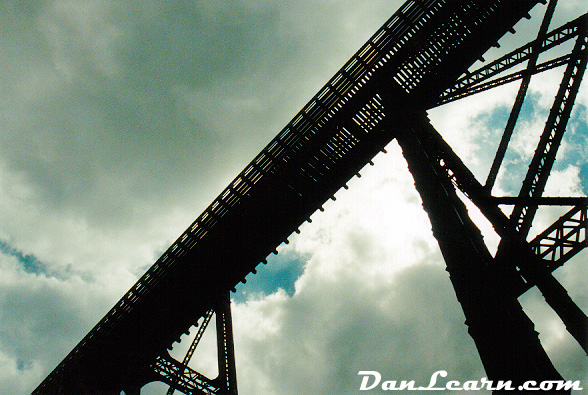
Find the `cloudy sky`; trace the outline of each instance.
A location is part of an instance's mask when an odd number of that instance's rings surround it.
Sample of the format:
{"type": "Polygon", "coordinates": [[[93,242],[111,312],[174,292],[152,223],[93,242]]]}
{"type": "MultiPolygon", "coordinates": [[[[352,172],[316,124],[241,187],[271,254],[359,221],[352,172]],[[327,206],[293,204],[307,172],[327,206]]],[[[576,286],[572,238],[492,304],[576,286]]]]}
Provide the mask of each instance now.
{"type": "MultiPolygon", "coordinates": [[[[399,1],[370,0],[212,1],[4,0],[0,5],[0,394],[29,394],[166,248],[400,5],[399,1]]],[[[426,384],[433,371],[447,370],[451,378],[466,381],[485,376],[452,289],[435,240],[398,146],[391,142],[387,154],[382,154],[330,202],[265,266],[232,296],[240,394],[358,394],[360,370],[376,370],[389,380],[414,380],[426,384]]],[[[517,88],[514,84],[430,112],[433,123],[483,183],[517,88]]],[[[495,195],[516,195],[563,71],[557,69],[535,78],[496,189],[495,195]]],[[[587,114],[588,90],[582,89],[547,192],[552,195],[577,196],[588,194],[587,114]]],[[[580,347],[572,340],[535,290],[520,298],[557,368],[569,380],[582,380],[588,389],[588,361],[580,347]]],[[[585,274],[585,252],[557,271],[557,276],[584,311],[588,311],[588,280],[585,274]]],[[[494,54],[517,46],[535,34],[542,10],[536,9],[533,18],[516,27],[522,38],[508,34],[494,54]]],[[[567,0],[559,6],[552,27],[588,11],[583,0],[567,0]]],[[[211,342],[206,339],[192,366],[213,376],[211,342]]],[[[536,219],[538,233],[562,213],[544,209],[536,219]]],[[[498,239],[480,219],[489,246],[494,249],[498,239]]],[[[163,394],[167,387],[153,383],[143,390],[147,394],[163,394]]],[[[173,348],[179,359],[189,339],[173,348]]]]}

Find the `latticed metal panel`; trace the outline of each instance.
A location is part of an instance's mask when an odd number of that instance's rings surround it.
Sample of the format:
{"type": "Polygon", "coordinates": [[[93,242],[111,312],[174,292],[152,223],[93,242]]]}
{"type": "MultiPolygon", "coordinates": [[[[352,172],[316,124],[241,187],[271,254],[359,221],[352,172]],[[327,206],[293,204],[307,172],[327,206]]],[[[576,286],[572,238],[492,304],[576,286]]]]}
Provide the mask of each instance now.
{"type": "MultiPolygon", "coordinates": [[[[507,70],[528,61],[534,51],[542,53],[576,37],[585,29],[588,22],[588,16],[584,15],[550,32],[538,42],[534,41],[526,44],[478,69],[459,78],[453,86],[445,91],[436,105],[440,105],[466,97],[522,78],[525,71],[518,71],[508,75],[492,79],[507,70]]],[[[538,64],[535,71],[537,73],[566,64],[571,56],[567,54],[560,57],[538,64]]]]}
{"type": "Polygon", "coordinates": [[[545,261],[547,268],[552,271],[561,266],[588,245],[588,199],[584,199],[583,203],[574,207],[560,218],[543,232],[537,236],[529,243],[533,249],[534,253],[545,261]]]}
{"type": "Polygon", "coordinates": [[[210,395],[218,393],[218,386],[207,378],[195,371],[178,363],[172,358],[168,356],[158,356],[154,363],[154,372],[158,374],[157,379],[161,380],[165,383],[181,389],[183,393],[210,395]],[[181,368],[183,371],[181,375],[176,374],[181,368]]]}

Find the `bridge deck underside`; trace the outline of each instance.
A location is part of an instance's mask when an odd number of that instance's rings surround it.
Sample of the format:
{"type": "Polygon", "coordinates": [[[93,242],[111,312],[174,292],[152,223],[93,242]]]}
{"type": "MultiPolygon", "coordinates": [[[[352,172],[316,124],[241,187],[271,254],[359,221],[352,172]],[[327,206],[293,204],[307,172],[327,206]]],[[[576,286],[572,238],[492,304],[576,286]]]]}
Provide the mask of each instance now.
{"type": "Polygon", "coordinates": [[[436,100],[472,64],[536,4],[536,0],[421,0],[407,2],[356,54],[233,181],[204,212],[155,263],[44,381],[34,393],[77,393],[91,387],[115,393],[126,387],[148,379],[140,374],[210,308],[217,297],[235,286],[381,150],[394,138],[393,131],[383,129],[384,113],[424,109],[436,100]],[[386,97],[395,97],[393,108],[384,108],[379,92],[386,92],[386,97]]]}

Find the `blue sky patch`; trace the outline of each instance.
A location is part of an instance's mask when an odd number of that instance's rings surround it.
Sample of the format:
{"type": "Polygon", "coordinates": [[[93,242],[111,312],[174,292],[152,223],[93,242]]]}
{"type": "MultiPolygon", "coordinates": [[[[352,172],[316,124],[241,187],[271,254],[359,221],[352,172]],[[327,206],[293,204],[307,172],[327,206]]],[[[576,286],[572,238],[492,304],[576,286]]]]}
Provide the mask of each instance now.
{"type": "Polygon", "coordinates": [[[21,263],[23,268],[26,272],[35,274],[46,273],[46,266],[33,255],[25,255],[24,253],[13,248],[6,242],[0,241],[0,252],[10,256],[14,257],[21,263]]]}
{"type": "Polygon", "coordinates": [[[510,109],[506,106],[499,106],[492,109],[491,111],[482,113],[474,118],[474,122],[483,124],[491,126],[498,126],[503,128],[506,124],[510,113],[510,109]]]}
{"type": "MultiPolygon", "coordinates": [[[[588,168],[587,170],[588,155],[585,148],[588,144],[588,128],[585,123],[587,108],[576,103],[576,108],[568,122],[567,129],[563,140],[568,143],[564,156],[558,155],[553,170],[563,170],[571,165],[579,166],[582,188],[585,194],[588,190],[588,168]]],[[[509,149],[503,163],[501,187],[510,195],[517,195],[520,189],[520,185],[528,169],[530,160],[523,160],[519,153],[509,149]]],[[[538,117],[544,120],[541,127],[544,127],[548,115],[545,109],[541,109],[537,104],[539,98],[537,94],[529,93],[524,102],[519,119],[519,123],[538,117]]],[[[503,107],[496,109],[482,120],[489,125],[502,125],[503,107]]],[[[539,129],[538,134],[544,131],[539,129]]]]}
{"type": "Polygon", "coordinates": [[[33,365],[32,361],[26,361],[19,358],[16,363],[18,371],[24,371],[32,369],[33,365]]]}
{"type": "Polygon", "coordinates": [[[588,162],[580,167],[580,173],[579,173],[582,190],[584,194],[588,195],[588,162]]]}
{"type": "Polygon", "coordinates": [[[563,158],[558,157],[558,161],[555,163],[565,166],[567,164],[572,164],[581,167],[587,163],[588,163],[588,152],[586,148],[588,145],[588,127],[586,123],[586,118],[588,113],[588,109],[582,105],[576,105],[576,111],[572,112],[572,115],[568,123],[566,132],[563,140],[569,143],[567,149],[563,158]]]}
{"type": "Polygon", "coordinates": [[[247,282],[237,284],[235,293],[231,296],[238,302],[242,302],[246,300],[251,296],[260,294],[267,295],[275,292],[280,288],[284,290],[291,296],[293,295],[295,290],[294,285],[295,282],[303,272],[306,261],[305,257],[291,251],[284,251],[276,255],[271,255],[267,257],[268,264],[261,264],[257,266],[257,274],[250,273],[246,278],[247,282]]]}

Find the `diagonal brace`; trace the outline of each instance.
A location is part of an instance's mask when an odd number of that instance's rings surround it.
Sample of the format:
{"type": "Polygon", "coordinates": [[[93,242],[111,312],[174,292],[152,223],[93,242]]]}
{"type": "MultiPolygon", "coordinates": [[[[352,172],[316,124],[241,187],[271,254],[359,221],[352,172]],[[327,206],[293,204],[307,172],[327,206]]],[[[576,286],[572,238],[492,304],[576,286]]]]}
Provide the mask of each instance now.
{"type": "Polygon", "coordinates": [[[511,274],[510,278],[513,294],[519,295],[521,290],[531,284],[535,284],[543,294],[547,303],[551,306],[565,324],[567,329],[587,353],[588,351],[588,317],[572,300],[565,289],[542,264],[541,259],[537,257],[506,215],[489,198],[485,189],[429,122],[415,117],[413,123],[422,125],[421,131],[423,148],[429,156],[434,157],[445,171],[447,176],[481,211],[492,224],[498,235],[507,242],[509,248],[506,253],[497,258],[498,264],[495,269],[504,271],[511,274]],[[516,276],[515,267],[520,276],[516,276]]]}

